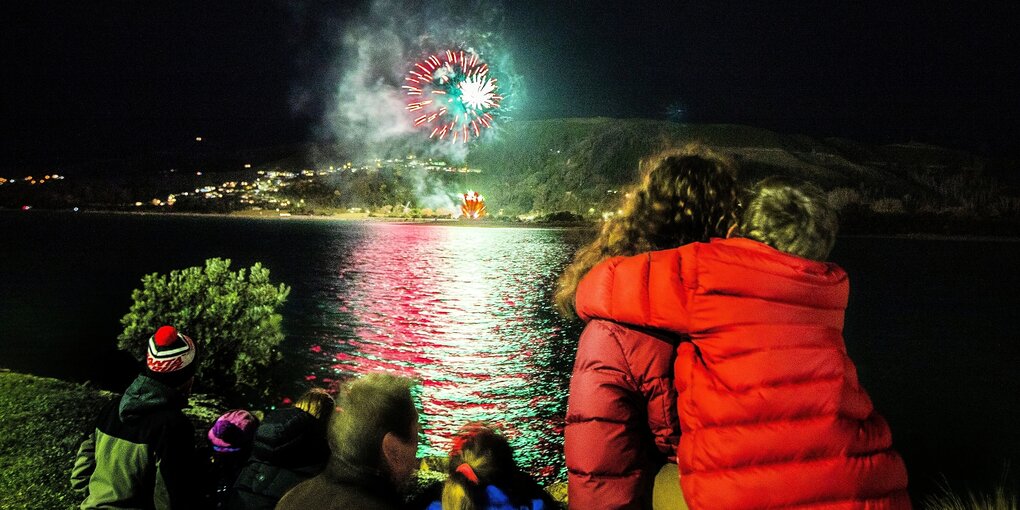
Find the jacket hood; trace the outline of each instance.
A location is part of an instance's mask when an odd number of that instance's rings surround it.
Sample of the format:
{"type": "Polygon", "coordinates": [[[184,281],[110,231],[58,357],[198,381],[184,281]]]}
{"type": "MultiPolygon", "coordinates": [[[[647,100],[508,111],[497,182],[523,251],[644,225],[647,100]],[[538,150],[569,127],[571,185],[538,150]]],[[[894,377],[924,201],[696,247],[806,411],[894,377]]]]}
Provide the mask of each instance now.
{"type": "Polygon", "coordinates": [[[675,311],[679,308],[686,309],[694,296],[708,294],[748,297],[784,304],[837,311],[845,310],[848,297],[847,275],[840,267],[832,263],[813,261],[782,252],[749,238],[712,239],[710,243],[693,243],[674,249],[651,252],[633,256],[610,258],[595,266],[579,283],[575,303],[577,313],[582,320],[604,319],[638,327],[664,330],[682,334],[698,330],[691,317],[678,317],[675,311]]]}
{"type": "Polygon", "coordinates": [[[187,406],[187,398],[175,389],[144,375],[139,375],[125,391],[120,401],[118,409],[121,420],[128,421],[157,409],[180,409],[187,406]]]}
{"type": "Polygon", "coordinates": [[[257,459],[272,464],[288,467],[306,466],[325,463],[328,459],[330,450],[326,438],[326,427],[324,423],[305,411],[291,407],[276,410],[268,414],[256,431],[253,448],[253,456],[257,459]]]}

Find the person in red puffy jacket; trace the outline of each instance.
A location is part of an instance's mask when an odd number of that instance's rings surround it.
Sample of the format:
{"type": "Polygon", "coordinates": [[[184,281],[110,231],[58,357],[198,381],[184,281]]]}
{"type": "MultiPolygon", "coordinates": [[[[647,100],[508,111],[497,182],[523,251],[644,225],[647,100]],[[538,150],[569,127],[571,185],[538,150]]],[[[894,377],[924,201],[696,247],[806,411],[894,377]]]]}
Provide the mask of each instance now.
{"type": "Polygon", "coordinates": [[[875,411],[846,352],[842,330],[849,289],[846,273],[837,265],[824,262],[835,240],[837,221],[822,192],[813,186],[771,177],[758,185],[732,237],[634,256],[612,258],[593,268],[579,284],[575,306],[579,316],[588,321],[607,320],[626,327],[690,336],[678,346],[674,371],[681,431],[677,458],[683,495],[691,510],[719,510],[785,508],[829,510],[910,508],[905,465],[892,446],[890,427],[875,411]]]}
{"type": "MultiPolygon", "coordinates": [[[[679,428],[672,368],[680,336],[668,331],[632,327],[622,323],[593,318],[581,334],[569,391],[565,435],[565,452],[568,475],[568,500],[572,509],[652,509],[652,487],[657,472],[666,462],[675,462],[679,428]]],[[[693,145],[680,150],[666,152],[642,164],[646,171],[639,185],[627,194],[623,212],[606,223],[594,242],[580,249],[559,280],[555,301],[562,314],[572,316],[575,296],[583,300],[583,291],[577,289],[578,282],[594,265],[610,257],[670,248],[723,235],[736,220],[737,187],[733,162],[701,146],[693,145]]]]}

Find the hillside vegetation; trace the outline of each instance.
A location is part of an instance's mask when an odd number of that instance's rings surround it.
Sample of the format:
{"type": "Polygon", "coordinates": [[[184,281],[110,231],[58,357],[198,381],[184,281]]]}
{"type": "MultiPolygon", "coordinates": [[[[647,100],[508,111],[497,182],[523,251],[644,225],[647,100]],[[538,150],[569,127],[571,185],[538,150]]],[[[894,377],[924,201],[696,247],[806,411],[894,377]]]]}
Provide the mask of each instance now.
{"type": "Polygon", "coordinates": [[[985,161],[963,152],[918,144],[871,146],[843,139],[815,139],[800,135],[785,135],[766,130],[736,125],[685,125],[661,121],[594,118],[519,122],[506,127],[494,142],[475,148],[468,156],[468,165],[484,169],[484,188],[490,202],[520,210],[566,210],[581,214],[612,209],[620,190],[637,179],[641,159],[667,148],[699,141],[728,154],[741,163],[741,179],[748,183],[769,175],[779,174],[808,179],[832,193],[837,206],[880,213],[951,214],[990,218],[1020,216],[1020,194],[985,173],[985,161]]]}
{"type": "MultiPolygon", "coordinates": [[[[742,181],[749,183],[774,173],[797,177],[819,184],[842,213],[848,231],[889,231],[1016,234],[1020,223],[1020,163],[1006,160],[991,161],[960,151],[915,143],[872,145],[836,138],[818,139],[802,135],[788,135],[742,125],[698,125],[639,119],[582,118],[508,122],[501,126],[484,142],[471,146],[463,164],[470,172],[429,171],[410,165],[407,142],[379,148],[370,158],[349,153],[341,145],[325,143],[249,151],[244,155],[211,155],[177,169],[133,174],[118,172],[32,187],[24,183],[0,185],[0,207],[21,208],[23,203],[43,208],[63,208],[83,204],[91,208],[135,210],[171,193],[232,181],[255,181],[257,171],[290,173],[297,176],[279,187],[272,212],[331,215],[354,210],[386,217],[398,213],[410,217],[442,216],[457,208],[456,195],[472,189],[485,196],[489,216],[509,218],[547,216],[600,219],[616,212],[628,185],[637,180],[643,159],[666,149],[698,140],[732,156],[740,164],[742,181]],[[240,161],[250,161],[251,170],[239,171],[240,161]],[[433,200],[445,195],[445,206],[433,200]]],[[[198,197],[179,200],[173,211],[228,212],[254,207],[235,200],[205,200],[198,197]]]]}

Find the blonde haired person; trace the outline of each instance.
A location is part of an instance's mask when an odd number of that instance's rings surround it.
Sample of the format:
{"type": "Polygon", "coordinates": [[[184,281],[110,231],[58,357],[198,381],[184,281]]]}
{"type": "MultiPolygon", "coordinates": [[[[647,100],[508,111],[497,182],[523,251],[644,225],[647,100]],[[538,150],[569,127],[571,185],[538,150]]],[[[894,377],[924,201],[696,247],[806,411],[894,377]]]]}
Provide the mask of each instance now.
{"type": "Polygon", "coordinates": [[[494,430],[481,423],[468,423],[456,434],[448,461],[448,479],[443,485],[441,498],[431,503],[426,510],[552,510],[559,507],[554,500],[529,476],[519,469],[514,459],[512,450],[506,439],[494,430]]]}
{"type": "Polygon", "coordinates": [[[327,421],[335,407],[335,402],[333,397],[325,390],[321,388],[312,388],[306,392],[293,403],[293,407],[301,410],[320,420],[327,421]]]}
{"type": "Polygon", "coordinates": [[[291,406],[270,411],[256,430],[251,456],[240,472],[229,496],[227,508],[238,510],[272,509],[288,489],[314,476],[323,470],[329,457],[329,449],[326,435],[328,422],[335,408],[334,398],[322,388],[312,388],[300,396],[291,406]]]}

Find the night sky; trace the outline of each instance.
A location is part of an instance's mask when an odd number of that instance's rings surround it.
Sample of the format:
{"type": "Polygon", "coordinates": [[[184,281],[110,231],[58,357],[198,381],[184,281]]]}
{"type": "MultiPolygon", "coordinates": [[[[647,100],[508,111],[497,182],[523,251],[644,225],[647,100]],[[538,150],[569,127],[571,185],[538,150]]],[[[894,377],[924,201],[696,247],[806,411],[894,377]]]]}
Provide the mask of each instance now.
{"type": "Polygon", "coordinates": [[[519,119],[601,116],[665,119],[672,113],[689,122],[749,124],[788,133],[846,137],[878,143],[923,141],[994,155],[1015,154],[1020,130],[1020,53],[1015,28],[1020,25],[1020,2],[903,2],[851,1],[819,2],[637,2],[605,1],[419,2],[378,0],[370,2],[191,2],[7,2],[1,7],[3,167],[53,161],[68,162],[181,148],[199,135],[225,149],[259,147],[322,138],[322,118],[330,109],[331,91],[349,56],[342,41],[366,23],[372,8],[419,31],[431,21],[451,16],[480,31],[491,31],[510,57],[523,86],[512,116],[519,119]]]}

